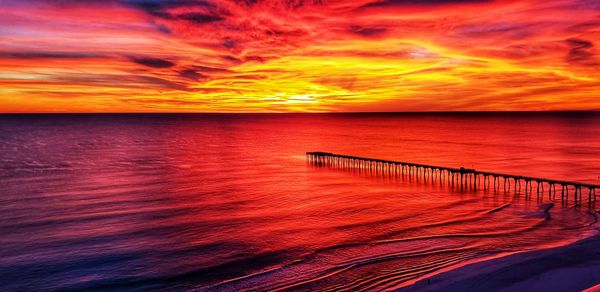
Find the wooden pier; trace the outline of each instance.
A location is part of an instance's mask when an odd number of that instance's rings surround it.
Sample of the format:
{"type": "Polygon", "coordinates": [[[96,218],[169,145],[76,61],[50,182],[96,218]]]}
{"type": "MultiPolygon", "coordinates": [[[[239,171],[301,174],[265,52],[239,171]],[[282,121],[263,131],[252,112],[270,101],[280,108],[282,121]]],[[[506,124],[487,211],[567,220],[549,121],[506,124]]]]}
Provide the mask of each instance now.
{"type": "Polygon", "coordinates": [[[515,193],[521,193],[523,186],[525,195],[532,194],[535,188],[537,195],[543,195],[548,189],[548,197],[553,201],[558,194],[556,186],[560,187],[560,199],[565,204],[569,202],[569,194],[574,194],[571,201],[577,204],[582,204],[585,189],[587,196],[589,206],[595,205],[596,199],[596,189],[600,189],[600,185],[535,177],[506,174],[468,169],[463,167],[455,168],[405,162],[394,161],[361,157],[322,152],[306,152],[307,161],[314,165],[357,170],[372,174],[407,177],[419,180],[443,183],[454,186],[476,190],[481,187],[489,191],[491,184],[494,191],[503,190],[508,193],[513,189],[515,193]]]}

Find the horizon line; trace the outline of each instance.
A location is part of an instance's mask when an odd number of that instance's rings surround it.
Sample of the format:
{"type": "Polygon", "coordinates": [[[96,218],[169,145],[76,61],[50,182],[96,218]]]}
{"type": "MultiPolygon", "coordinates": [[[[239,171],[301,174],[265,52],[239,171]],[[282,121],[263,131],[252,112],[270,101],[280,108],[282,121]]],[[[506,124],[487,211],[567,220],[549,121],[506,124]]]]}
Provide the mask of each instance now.
{"type": "Polygon", "coordinates": [[[369,114],[465,114],[474,113],[472,114],[487,113],[493,114],[504,113],[600,113],[600,109],[585,109],[583,110],[488,110],[490,111],[480,110],[440,111],[354,111],[344,112],[340,111],[322,112],[0,112],[0,115],[160,115],[164,114],[169,115],[222,115],[251,114],[257,115],[262,114],[276,115],[285,114],[369,114]]]}

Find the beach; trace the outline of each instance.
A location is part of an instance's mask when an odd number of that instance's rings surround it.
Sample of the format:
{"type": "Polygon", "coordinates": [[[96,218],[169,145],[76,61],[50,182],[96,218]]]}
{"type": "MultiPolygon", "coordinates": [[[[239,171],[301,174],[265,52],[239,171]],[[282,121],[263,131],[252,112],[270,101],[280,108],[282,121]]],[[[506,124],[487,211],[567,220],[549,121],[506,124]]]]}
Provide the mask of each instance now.
{"type": "Polygon", "coordinates": [[[596,234],[590,237],[565,246],[520,253],[467,265],[420,280],[413,285],[398,290],[400,291],[582,291],[588,289],[592,291],[598,291],[600,280],[600,235],[596,226],[596,234]]]}

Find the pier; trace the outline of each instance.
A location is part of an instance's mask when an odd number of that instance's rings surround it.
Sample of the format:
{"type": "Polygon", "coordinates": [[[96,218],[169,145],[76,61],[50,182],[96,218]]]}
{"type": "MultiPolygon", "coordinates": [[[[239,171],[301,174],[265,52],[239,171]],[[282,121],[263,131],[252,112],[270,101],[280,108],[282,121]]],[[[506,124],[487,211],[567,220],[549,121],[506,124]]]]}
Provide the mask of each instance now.
{"type": "Polygon", "coordinates": [[[450,186],[454,186],[476,190],[480,188],[487,190],[510,192],[512,190],[516,193],[520,193],[524,190],[526,196],[535,192],[539,196],[547,193],[549,199],[556,200],[559,194],[562,202],[566,204],[571,201],[578,205],[583,203],[584,191],[589,206],[595,205],[596,199],[596,189],[600,189],[600,185],[593,184],[536,177],[507,174],[469,169],[463,167],[457,168],[438,166],[423,164],[361,157],[337,154],[326,152],[306,152],[307,162],[315,165],[335,168],[354,169],[372,174],[413,178],[418,181],[446,183],[450,186]],[[569,199],[571,194],[573,195],[571,200],[569,199]]]}

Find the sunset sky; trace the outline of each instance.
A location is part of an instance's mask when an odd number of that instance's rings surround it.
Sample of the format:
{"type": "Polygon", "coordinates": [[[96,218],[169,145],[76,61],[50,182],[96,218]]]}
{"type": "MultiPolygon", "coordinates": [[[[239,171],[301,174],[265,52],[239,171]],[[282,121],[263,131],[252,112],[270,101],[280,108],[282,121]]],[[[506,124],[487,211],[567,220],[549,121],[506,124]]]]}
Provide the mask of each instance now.
{"type": "Polygon", "coordinates": [[[374,111],[526,110],[565,110],[600,109],[600,58],[596,42],[600,41],[600,0],[569,1],[565,0],[536,1],[434,0],[415,1],[399,0],[48,0],[0,0],[0,112],[229,112],[374,111]]]}

